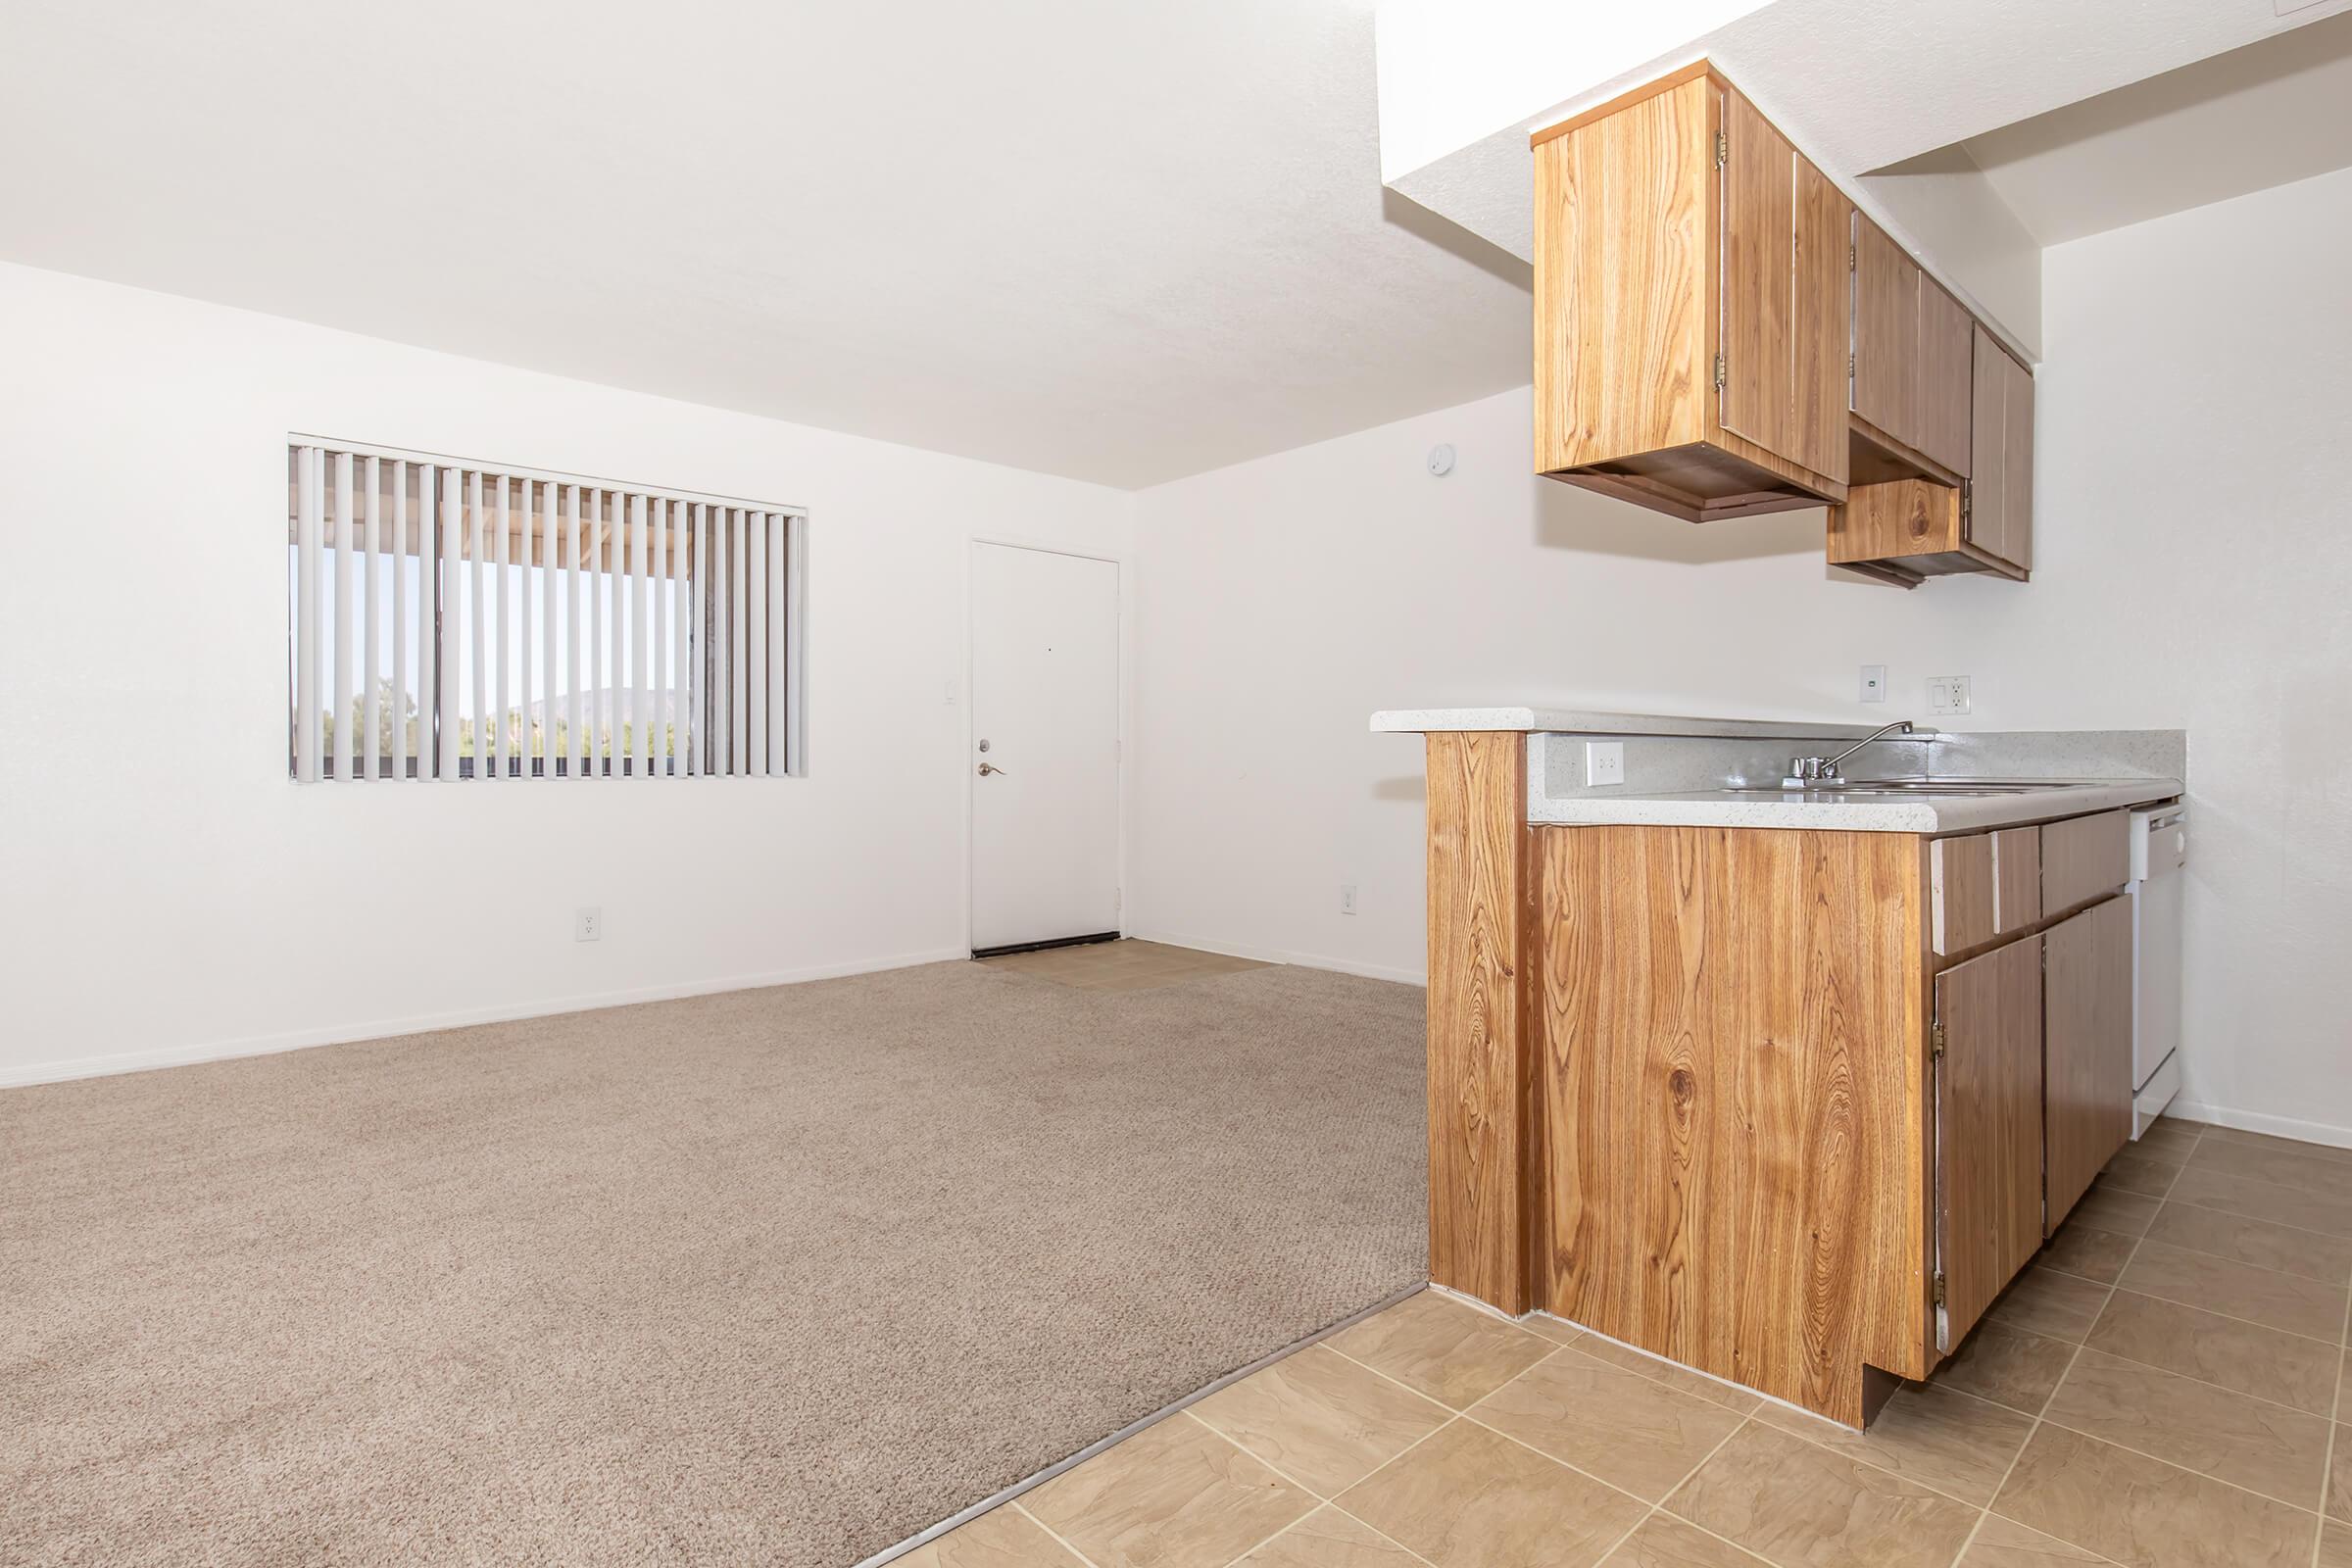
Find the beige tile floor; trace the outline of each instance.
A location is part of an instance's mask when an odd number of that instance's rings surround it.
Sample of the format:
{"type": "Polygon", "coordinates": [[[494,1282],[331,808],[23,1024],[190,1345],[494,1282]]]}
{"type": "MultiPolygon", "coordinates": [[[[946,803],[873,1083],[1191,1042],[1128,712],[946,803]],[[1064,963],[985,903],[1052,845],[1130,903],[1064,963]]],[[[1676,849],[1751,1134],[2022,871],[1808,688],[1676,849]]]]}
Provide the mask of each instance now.
{"type": "Polygon", "coordinates": [[[2108,1563],[2132,1568],[2352,1568],[2352,1426],[2344,1426],[2348,1286],[2352,1286],[2352,1153],[2167,1119],[2116,1160],[2043,1252],[1935,1378],[1898,1391],[1868,1434],[1856,1434],[1539,1316],[1515,1325],[1435,1292],[1419,1295],[1211,1396],[903,1559],[911,1568],[2052,1568],[2108,1563]]]}
{"type": "Polygon", "coordinates": [[[1117,992],[1150,989],[1213,975],[1239,972],[1270,966],[1254,960],[1147,941],[1123,940],[1009,955],[979,960],[992,966],[1079,989],[1117,992]]]}

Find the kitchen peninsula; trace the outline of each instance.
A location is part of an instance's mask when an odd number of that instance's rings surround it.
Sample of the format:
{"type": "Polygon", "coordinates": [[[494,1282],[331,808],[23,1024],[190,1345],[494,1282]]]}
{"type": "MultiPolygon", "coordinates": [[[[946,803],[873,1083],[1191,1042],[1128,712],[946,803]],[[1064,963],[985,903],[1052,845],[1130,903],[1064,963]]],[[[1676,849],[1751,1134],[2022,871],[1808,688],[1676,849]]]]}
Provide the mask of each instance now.
{"type": "Polygon", "coordinates": [[[1857,1426],[1900,1378],[1923,1378],[1950,1352],[2132,1132],[2130,808],[2181,794],[2186,743],[2179,731],[1887,735],[1826,775],[1784,788],[1873,733],[1868,726],[1515,709],[1383,711],[1372,729],[1427,736],[1431,1279],[1515,1315],[1538,1310],[1857,1426]]]}

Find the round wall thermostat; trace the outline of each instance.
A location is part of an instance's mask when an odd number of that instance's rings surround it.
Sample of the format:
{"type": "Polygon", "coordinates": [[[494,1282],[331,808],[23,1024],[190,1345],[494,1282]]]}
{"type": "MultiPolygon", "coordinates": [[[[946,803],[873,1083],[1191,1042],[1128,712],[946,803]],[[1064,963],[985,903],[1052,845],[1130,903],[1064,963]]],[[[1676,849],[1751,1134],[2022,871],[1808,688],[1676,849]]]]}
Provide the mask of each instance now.
{"type": "Polygon", "coordinates": [[[1451,471],[1455,463],[1455,450],[1450,444],[1441,444],[1432,448],[1428,455],[1427,462],[1428,470],[1432,476],[1443,476],[1451,471]]]}

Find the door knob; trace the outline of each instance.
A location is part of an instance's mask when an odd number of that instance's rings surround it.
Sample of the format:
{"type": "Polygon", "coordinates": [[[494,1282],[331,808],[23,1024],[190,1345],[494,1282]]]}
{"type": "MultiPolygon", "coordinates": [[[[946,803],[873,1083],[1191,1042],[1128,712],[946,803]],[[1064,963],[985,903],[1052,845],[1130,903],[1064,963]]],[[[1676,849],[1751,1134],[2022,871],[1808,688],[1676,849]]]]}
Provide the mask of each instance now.
{"type": "Polygon", "coordinates": [[[992,763],[983,761],[977,767],[978,775],[984,777],[992,775],[1004,773],[1006,771],[992,763]]]}

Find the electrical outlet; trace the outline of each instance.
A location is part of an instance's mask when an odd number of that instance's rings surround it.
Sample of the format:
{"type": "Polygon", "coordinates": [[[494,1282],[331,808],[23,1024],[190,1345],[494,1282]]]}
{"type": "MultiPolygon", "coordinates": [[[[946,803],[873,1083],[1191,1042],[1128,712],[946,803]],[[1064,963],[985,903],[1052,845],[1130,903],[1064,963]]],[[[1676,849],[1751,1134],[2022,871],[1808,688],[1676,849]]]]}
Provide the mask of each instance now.
{"type": "Polygon", "coordinates": [[[1929,677],[1927,684],[1928,712],[1939,714],[1968,714],[1972,708],[1971,678],[1966,676],[1929,677]]]}
{"type": "Polygon", "coordinates": [[[1345,915],[1354,915],[1357,911],[1357,887],[1353,884],[1346,884],[1341,887],[1341,912],[1345,915]]]}
{"type": "Polygon", "coordinates": [[[1587,786],[1622,785],[1626,780],[1623,741],[1595,742],[1586,744],[1587,786]]]}
{"type": "Polygon", "coordinates": [[[577,909],[575,917],[575,942],[594,942],[602,940],[602,918],[601,907],[583,906],[577,909]]]}
{"type": "Polygon", "coordinates": [[[1866,703],[1884,703],[1886,698],[1886,666],[1880,664],[1865,664],[1860,667],[1860,684],[1859,701],[1866,703]]]}

